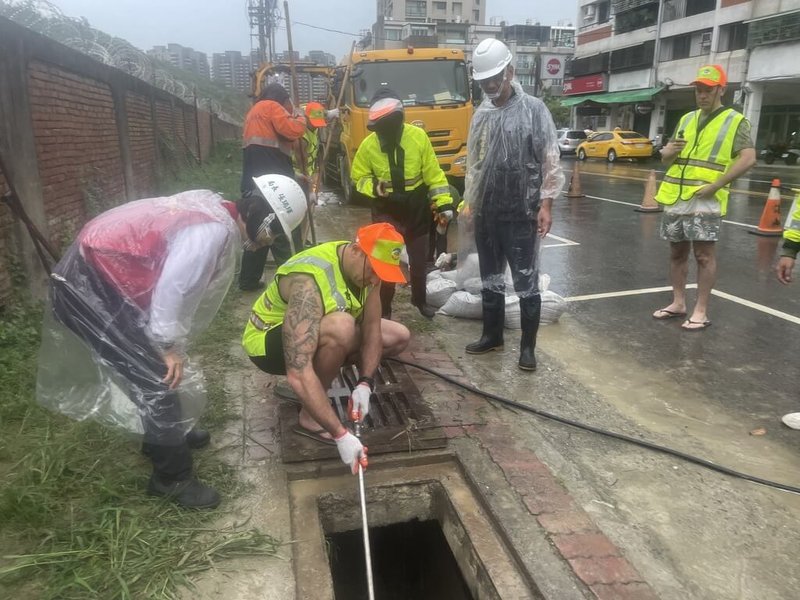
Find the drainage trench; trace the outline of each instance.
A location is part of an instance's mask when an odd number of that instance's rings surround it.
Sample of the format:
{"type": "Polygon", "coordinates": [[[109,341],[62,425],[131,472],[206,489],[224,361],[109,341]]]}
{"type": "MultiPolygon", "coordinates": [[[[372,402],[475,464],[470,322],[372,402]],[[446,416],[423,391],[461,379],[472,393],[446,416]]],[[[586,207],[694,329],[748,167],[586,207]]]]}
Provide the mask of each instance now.
{"type": "MultiPolygon", "coordinates": [[[[433,423],[430,413],[404,369],[393,364],[389,373],[384,363],[379,374],[378,409],[363,438],[370,451],[371,463],[365,477],[375,596],[378,600],[488,600],[542,598],[501,528],[471,486],[457,458],[445,451],[424,448],[445,446],[446,438],[433,427],[415,430],[416,422],[433,423]],[[404,454],[397,453],[397,440],[404,454]],[[381,381],[390,391],[381,390],[381,381]]],[[[321,453],[338,460],[336,449],[295,436],[287,446],[282,439],[285,462],[292,463],[288,471],[293,535],[293,552],[297,598],[319,600],[355,600],[368,598],[357,477],[342,474],[341,464],[315,462],[321,453]]],[[[341,406],[357,376],[344,372],[331,398],[332,404],[341,406]]],[[[296,421],[296,407],[281,407],[281,431],[292,432],[292,422],[283,423],[284,414],[296,421]]]]}

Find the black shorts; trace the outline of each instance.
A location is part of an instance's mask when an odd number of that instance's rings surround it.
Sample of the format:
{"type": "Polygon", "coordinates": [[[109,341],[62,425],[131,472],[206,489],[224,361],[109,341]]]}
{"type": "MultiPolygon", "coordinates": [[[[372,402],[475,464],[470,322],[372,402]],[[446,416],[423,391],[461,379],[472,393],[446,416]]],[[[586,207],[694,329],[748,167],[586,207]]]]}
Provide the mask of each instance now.
{"type": "Polygon", "coordinates": [[[250,360],[261,370],[267,373],[277,375],[286,375],[286,370],[285,359],[282,338],[282,324],[268,330],[265,337],[265,356],[249,356],[250,360]]]}

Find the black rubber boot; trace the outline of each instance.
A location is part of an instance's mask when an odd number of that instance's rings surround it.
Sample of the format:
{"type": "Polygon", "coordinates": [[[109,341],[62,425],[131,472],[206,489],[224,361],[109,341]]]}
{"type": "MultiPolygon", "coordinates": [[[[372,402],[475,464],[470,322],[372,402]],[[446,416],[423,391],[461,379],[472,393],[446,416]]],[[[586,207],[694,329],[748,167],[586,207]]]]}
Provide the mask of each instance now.
{"type": "Polygon", "coordinates": [[[200,482],[194,478],[176,481],[164,480],[153,472],[148,485],[148,494],[167,498],[184,507],[198,509],[215,508],[220,504],[221,498],[217,491],[213,488],[200,482]]]}
{"type": "Polygon", "coordinates": [[[534,354],[541,313],[541,296],[537,294],[529,297],[520,298],[520,315],[522,334],[521,332],[520,353],[518,365],[520,369],[528,371],[535,371],[537,367],[536,359],[534,354]]]}
{"type": "Polygon", "coordinates": [[[428,319],[432,319],[436,313],[436,309],[426,303],[424,303],[419,305],[415,305],[419,311],[422,316],[428,319]]]}
{"type": "Polygon", "coordinates": [[[505,308],[505,298],[504,294],[490,291],[482,290],[483,331],[480,339],[466,346],[465,351],[469,354],[483,354],[495,350],[502,350],[504,343],[503,335],[505,308]]]}
{"type": "Polygon", "coordinates": [[[209,445],[211,437],[209,431],[194,428],[188,433],[185,439],[190,449],[200,449],[209,445]]]}

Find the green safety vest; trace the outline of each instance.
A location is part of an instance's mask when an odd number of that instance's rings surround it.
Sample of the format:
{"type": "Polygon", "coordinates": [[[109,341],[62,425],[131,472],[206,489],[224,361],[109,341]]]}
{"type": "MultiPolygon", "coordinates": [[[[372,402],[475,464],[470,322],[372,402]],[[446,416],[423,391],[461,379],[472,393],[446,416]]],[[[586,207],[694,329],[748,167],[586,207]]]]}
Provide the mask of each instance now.
{"type": "Polygon", "coordinates": [[[403,169],[404,190],[395,190],[392,185],[393,180],[388,154],[382,150],[378,135],[373,132],[364,139],[356,152],[351,169],[351,179],[360,193],[374,199],[373,185],[378,179],[388,182],[387,191],[391,194],[395,192],[411,192],[424,183],[428,188],[428,197],[438,207],[444,207],[453,203],[447,178],[439,163],[431,142],[426,132],[421,128],[405,123],[399,144],[403,151],[403,164],[398,166],[403,169]]]}
{"type": "MultiPolygon", "coordinates": [[[[659,203],[667,205],[675,204],[678,200],[689,201],[702,186],[713,183],[727,171],[733,160],[731,155],[734,141],[739,125],[744,118],[742,114],[729,108],[719,112],[699,128],[700,109],[687,114],[682,119],[677,130],[683,130],[686,144],[683,150],[666,172],[655,198],[659,203]]],[[[726,214],[729,195],[729,184],[716,191],[715,198],[720,204],[720,210],[722,217],[726,214]]]]}
{"type": "Polygon", "coordinates": [[[351,293],[342,273],[337,249],[349,243],[345,241],[332,241],[306,250],[297,254],[277,269],[275,276],[266,290],[255,302],[243,335],[242,344],[249,356],[265,356],[267,351],[265,347],[265,339],[267,331],[283,323],[287,305],[280,293],[278,283],[282,276],[301,273],[309,275],[313,277],[320,292],[325,315],[334,312],[347,312],[355,318],[359,317],[363,309],[362,299],[351,293]]]}

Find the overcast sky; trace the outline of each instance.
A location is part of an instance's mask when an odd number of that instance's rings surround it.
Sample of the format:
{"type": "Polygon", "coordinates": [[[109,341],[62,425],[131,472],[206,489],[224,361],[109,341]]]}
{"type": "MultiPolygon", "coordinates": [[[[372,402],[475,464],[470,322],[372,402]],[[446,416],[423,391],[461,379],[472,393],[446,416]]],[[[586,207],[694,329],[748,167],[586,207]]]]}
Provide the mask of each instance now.
{"type": "MultiPolygon", "coordinates": [[[[250,51],[250,34],[246,0],[51,0],[66,16],[87,18],[90,25],[111,35],[124,38],[142,50],[173,42],[210,54],[230,50],[250,51]]],[[[371,27],[376,17],[377,0],[289,0],[294,48],[304,55],[310,50],[323,50],[336,55],[337,60],[346,54],[354,37],[311,28],[300,24],[304,23],[356,34],[371,27]]],[[[524,23],[526,19],[538,20],[544,25],[554,25],[561,21],[573,23],[577,13],[577,0],[484,0],[487,7],[487,17],[500,16],[510,23],[524,23]]],[[[275,40],[278,51],[286,49],[285,31],[281,31],[275,40]]],[[[283,0],[278,1],[282,15],[283,0]]]]}

